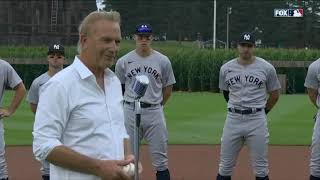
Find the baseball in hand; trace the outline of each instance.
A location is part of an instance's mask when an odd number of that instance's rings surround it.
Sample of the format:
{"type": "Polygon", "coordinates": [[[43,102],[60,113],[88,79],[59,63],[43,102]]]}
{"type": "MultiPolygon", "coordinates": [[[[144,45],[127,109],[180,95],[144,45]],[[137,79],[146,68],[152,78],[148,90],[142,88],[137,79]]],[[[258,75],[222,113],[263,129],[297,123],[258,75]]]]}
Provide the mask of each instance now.
{"type": "Polygon", "coordinates": [[[130,176],[134,176],[135,171],[135,167],[134,163],[131,163],[123,167],[123,171],[130,176]]]}

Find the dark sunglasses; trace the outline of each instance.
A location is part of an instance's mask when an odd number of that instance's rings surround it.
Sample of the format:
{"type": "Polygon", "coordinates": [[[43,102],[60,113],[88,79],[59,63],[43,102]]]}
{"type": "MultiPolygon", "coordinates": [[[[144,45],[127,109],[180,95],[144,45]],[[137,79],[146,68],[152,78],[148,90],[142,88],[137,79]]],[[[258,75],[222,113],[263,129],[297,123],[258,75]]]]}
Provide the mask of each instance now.
{"type": "Polygon", "coordinates": [[[137,35],[139,40],[146,39],[146,40],[150,40],[151,39],[151,35],[137,35]]]}

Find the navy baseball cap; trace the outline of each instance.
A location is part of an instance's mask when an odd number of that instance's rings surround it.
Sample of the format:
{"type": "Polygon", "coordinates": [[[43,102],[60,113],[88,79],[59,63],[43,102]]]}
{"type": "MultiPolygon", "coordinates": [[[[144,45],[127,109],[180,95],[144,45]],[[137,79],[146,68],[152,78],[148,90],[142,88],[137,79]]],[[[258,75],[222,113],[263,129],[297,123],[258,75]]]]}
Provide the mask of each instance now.
{"type": "Polygon", "coordinates": [[[241,44],[250,44],[255,45],[255,38],[253,34],[249,32],[246,32],[242,33],[239,39],[238,43],[241,44]]]}
{"type": "Polygon", "coordinates": [[[63,55],[65,54],[64,49],[64,48],[61,44],[57,43],[52,43],[54,44],[49,45],[48,50],[48,55],[54,53],[59,53],[63,55]]]}
{"type": "Polygon", "coordinates": [[[148,35],[152,34],[152,28],[150,24],[140,24],[138,25],[137,25],[135,33],[138,34],[144,34],[148,35]]]}

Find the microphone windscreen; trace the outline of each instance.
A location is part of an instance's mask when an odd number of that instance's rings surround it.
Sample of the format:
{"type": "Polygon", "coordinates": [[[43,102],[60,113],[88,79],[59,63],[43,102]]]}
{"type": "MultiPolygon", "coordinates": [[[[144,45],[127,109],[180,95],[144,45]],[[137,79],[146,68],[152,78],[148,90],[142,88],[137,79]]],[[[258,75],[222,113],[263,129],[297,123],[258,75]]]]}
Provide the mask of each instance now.
{"type": "Polygon", "coordinates": [[[134,82],[132,86],[132,89],[135,93],[137,97],[137,98],[141,98],[145,93],[149,83],[149,80],[147,76],[145,75],[138,75],[137,77],[136,75],[134,82]]]}

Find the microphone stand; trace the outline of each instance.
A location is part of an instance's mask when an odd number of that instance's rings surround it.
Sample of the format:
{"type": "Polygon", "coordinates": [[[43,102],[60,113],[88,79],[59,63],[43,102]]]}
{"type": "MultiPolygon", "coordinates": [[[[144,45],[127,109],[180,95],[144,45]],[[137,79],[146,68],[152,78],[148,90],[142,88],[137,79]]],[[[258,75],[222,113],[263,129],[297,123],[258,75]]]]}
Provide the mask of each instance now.
{"type": "Polygon", "coordinates": [[[139,75],[137,76],[136,76],[135,80],[132,86],[133,91],[135,92],[137,96],[136,97],[134,101],[134,110],[136,115],[135,118],[134,138],[134,152],[135,160],[134,164],[135,164],[134,180],[139,180],[139,154],[140,138],[140,134],[139,136],[140,131],[141,113],[141,107],[140,98],[145,94],[149,81],[148,77],[145,75],[139,75]]]}
{"type": "Polygon", "coordinates": [[[134,104],[135,102],[134,106],[135,114],[136,114],[135,121],[134,138],[134,149],[135,163],[134,161],[135,167],[135,171],[134,180],[139,180],[139,148],[140,144],[139,133],[141,118],[141,109],[140,98],[136,98],[134,104]]]}

